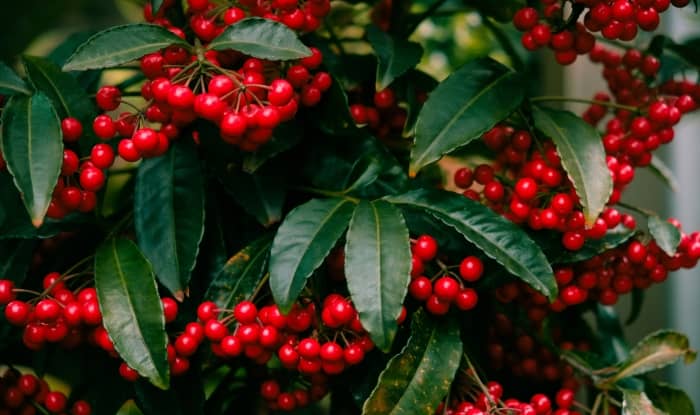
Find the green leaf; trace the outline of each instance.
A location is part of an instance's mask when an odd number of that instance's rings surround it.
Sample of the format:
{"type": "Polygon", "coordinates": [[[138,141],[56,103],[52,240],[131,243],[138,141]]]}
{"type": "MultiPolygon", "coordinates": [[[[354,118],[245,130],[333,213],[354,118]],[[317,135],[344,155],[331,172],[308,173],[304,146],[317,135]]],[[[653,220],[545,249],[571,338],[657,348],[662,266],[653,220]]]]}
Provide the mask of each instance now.
{"type": "Polygon", "coordinates": [[[489,0],[469,0],[469,4],[476,7],[483,13],[494,18],[499,21],[504,22],[510,22],[515,13],[520,9],[526,7],[526,3],[525,0],[500,0],[496,2],[489,0]]]}
{"type": "Polygon", "coordinates": [[[134,220],[139,246],[152,264],[159,281],[180,301],[184,298],[183,290],[187,287],[194,267],[204,231],[204,220],[205,214],[203,181],[197,151],[185,141],[174,142],[171,149],[163,156],[145,160],[139,167],[136,177],[134,200],[134,220]]]}
{"type": "Polygon", "coordinates": [[[285,123],[276,128],[270,141],[265,144],[255,152],[247,155],[243,162],[243,170],[248,173],[254,173],[264,164],[269,160],[282,153],[296,146],[301,140],[301,131],[296,125],[289,123],[285,123]]]}
{"type": "Polygon", "coordinates": [[[649,216],[647,221],[649,232],[661,249],[671,257],[675,254],[681,239],[681,233],[675,226],[657,216],[649,216]]]}
{"type": "Polygon", "coordinates": [[[635,376],[657,370],[674,363],[682,358],[686,364],[692,363],[696,357],[696,352],[689,347],[689,341],[686,335],[670,330],[661,330],[647,336],[638,343],[631,351],[627,359],[618,364],[619,371],[614,378],[615,381],[629,377],[635,376]]]}
{"type": "Polygon", "coordinates": [[[399,316],[410,279],[410,271],[411,255],[408,229],[401,213],[396,207],[385,201],[379,200],[371,202],[363,201],[357,206],[350,222],[345,249],[345,273],[350,294],[363,326],[379,349],[388,352],[391,347],[397,328],[396,320],[399,316]]]}
{"type": "Polygon", "coordinates": [[[376,54],[378,62],[376,78],[376,90],[379,91],[386,88],[398,77],[417,65],[422,57],[423,51],[422,47],[417,43],[394,37],[372,25],[367,27],[367,33],[368,39],[376,54]]]}
{"type": "Polygon", "coordinates": [[[486,207],[459,194],[446,191],[427,189],[419,189],[400,195],[386,198],[391,202],[424,211],[456,230],[488,256],[500,263],[510,272],[549,298],[554,299],[557,295],[557,285],[549,262],[541,250],[521,228],[486,207]]]}
{"type": "Polygon", "coordinates": [[[624,227],[620,228],[609,232],[602,238],[596,240],[588,239],[581,250],[570,252],[562,252],[560,239],[559,235],[556,240],[556,253],[552,257],[552,262],[561,264],[568,263],[574,263],[584,261],[604,252],[608,251],[623,244],[632,238],[636,233],[624,227]]]}
{"type": "Polygon", "coordinates": [[[12,176],[6,170],[0,173],[0,212],[4,212],[5,216],[5,220],[0,220],[0,240],[9,239],[17,239],[46,238],[54,236],[64,230],[64,225],[69,225],[70,218],[65,218],[60,221],[50,219],[46,220],[40,228],[35,228],[32,224],[19,192],[13,182],[12,176]]]}
{"type": "Polygon", "coordinates": [[[595,308],[596,332],[603,357],[606,362],[613,364],[625,359],[629,356],[629,348],[624,338],[623,330],[618,315],[613,307],[597,304],[595,308]]]}
{"type": "Polygon", "coordinates": [[[44,94],[37,92],[32,97],[14,96],[3,111],[2,118],[2,134],[1,149],[9,170],[13,177],[15,185],[22,195],[23,202],[34,226],[38,228],[42,224],[51,200],[53,191],[58,180],[63,159],[63,142],[60,121],[50,101],[44,94]]]}
{"type": "Polygon", "coordinates": [[[154,16],[159,12],[164,2],[164,0],[150,0],[150,3],[152,7],[152,12],[154,16]]]}
{"type": "Polygon", "coordinates": [[[166,351],[167,339],[162,305],[151,266],[133,242],[125,239],[110,239],[99,247],[95,255],[95,286],[103,318],[103,324],[114,344],[116,350],[125,362],[156,386],[167,390],[169,382],[169,368],[166,351]]]}
{"type": "Polygon", "coordinates": [[[677,178],[675,176],[673,171],[663,160],[656,156],[653,156],[651,163],[648,167],[651,172],[656,176],[664,183],[674,192],[678,192],[679,186],[677,178]]]}
{"type": "Polygon", "coordinates": [[[36,244],[36,240],[26,239],[21,239],[17,240],[4,240],[0,241],[0,279],[7,279],[13,281],[18,286],[23,283],[30,265],[36,244]]]}
{"type": "Polygon", "coordinates": [[[270,249],[273,239],[267,235],[253,242],[231,257],[211,283],[205,295],[206,299],[213,301],[222,309],[230,310],[238,303],[251,297],[260,283],[265,273],[270,249]]]}
{"type": "Polygon", "coordinates": [[[669,415],[655,407],[647,395],[643,392],[626,389],[622,389],[623,394],[622,415],[669,415]]]}
{"type": "Polygon", "coordinates": [[[644,391],[655,407],[672,415],[695,415],[694,403],[684,391],[666,383],[647,380],[645,383],[645,387],[644,391]]]}
{"type": "Polygon", "coordinates": [[[63,67],[64,71],[95,69],[113,67],[136,60],[147,54],[155,52],[172,45],[179,45],[186,48],[190,47],[188,43],[165,28],[159,25],[138,23],[116,26],[100,32],[92,36],[71,55],[63,67]]]}
{"type": "Polygon", "coordinates": [[[524,86],[518,75],[508,68],[489,58],[471,61],[454,72],[432,92],[419,114],[417,119],[415,145],[411,153],[409,175],[414,176],[425,166],[437,160],[443,155],[467,144],[480,136],[506,117],[519,106],[524,96],[524,86]]]}
{"type": "Polygon", "coordinates": [[[287,312],[291,307],[304,287],[306,281],[321,264],[347,227],[355,206],[352,202],[344,199],[314,199],[296,208],[289,213],[279,228],[273,242],[270,257],[270,286],[274,299],[283,312],[287,312]]]}
{"type": "Polygon", "coordinates": [[[311,55],[311,50],[299,40],[295,32],[282,23],[258,17],[251,17],[242,20],[228,27],[216,38],[209,44],[208,49],[213,50],[225,50],[232,49],[254,57],[271,60],[290,60],[303,58],[311,55]]]}
{"type": "Polygon", "coordinates": [[[628,317],[625,322],[626,325],[629,325],[633,323],[637,320],[641,313],[644,302],[645,294],[645,290],[638,288],[634,288],[631,294],[631,306],[630,313],[628,317]]]}
{"type": "Polygon", "coordinates": [[[270,168],[264,168],[253,174],[242,172],[229,173],[223,179],[225,187],[228,192],[244,210],[257,219],[261,225],[268,227],[280,221],[282,215],[282,211],[287,191],[286,186],[286,178],[275,165],[270,168]]]}
{"type": "Polygon", "coordinates": [[[96,112],[91,100],[75,78],[61,70],[58,65],[44,58],[29,56],[23,56],[23,64],[29,80],[36,89],[44,93],[52,102],[60,118],[71,117],[77,118],[83,123],[85,132],[89,131],[96,112]]]}
{"type": "Polygon", "coordinates": [[[24,95],[31,95],[32,91],[28,87],[24,81],[8,66],[4,63],[0,61],[0,93],[7,95],[23,94],[24,95]]]}
{"type": "Polygon", "coordinates": [[[587,225],[591,225],[603,210],[610,197],[612,190],[612,180],[606,162],[605,152],[599,132],[580,118],[569,112],[540,107],[533,107],[533,114],[536,127],[553,140],[561,159],[562,164],[575,188],[581,202],[587,225]]]}
{"type": "Polygon", "coordinates": [[[130,401],[125,402],[123,406],[121,407],[117,413],[117,415],[144,415],[133,400],[128,400],[130,401]]]}
{"type": "Polygon", "coordinates": [[[414,415],[433,414],[441,401],[447,394],[460,362],[463,350],[458,327],[454,319],[434,320],[421,313],[415,316],[411,329],[411,337],[403,350],[391,359],[387,367],[381,374],[377,385],[363,407],[363,415],[414,415]]]}

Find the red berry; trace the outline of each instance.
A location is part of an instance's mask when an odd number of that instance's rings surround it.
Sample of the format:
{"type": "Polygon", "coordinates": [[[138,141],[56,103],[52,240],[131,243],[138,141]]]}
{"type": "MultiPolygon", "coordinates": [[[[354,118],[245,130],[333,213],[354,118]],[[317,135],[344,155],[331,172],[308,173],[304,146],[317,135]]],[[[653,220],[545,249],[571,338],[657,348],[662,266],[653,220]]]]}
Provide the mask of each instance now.
{"type": "Polygon", "coordinates": [[[98,107],[104,111],[110,111],[115,110],[119,106],[121,98],[121,93],[119,89],[113,86],[102,86],[98,91],[96,95],[96,100],[98,107]]]}
{"type": "Polygon", "coordinates": [[[95,192],[99,190],[104,186],[105,178],[103,171],[98,168],[94,167],[87,167],[81,171],[79,180],[82,188],[88,191],[95,192]]]}
{"type": "Polygon", "coordinates": [[[173,299],[168,297],[165,297],[161,299],[164,314],[165,322],[170,323],[176,319],[178,311],[178,306],[177,302],[173,299]]]}
{"type": "Polygon", "coordinates": [[[131,139],[134,145],[135,149],[141,153],[147,153],[152,152],[157,149],[159,139],[157,133],[153,129],[149,128],[142,128],[135,132],[131,139]]]}
{"type": "Polygon", "coordinates": [[[107,169],[113,165],[115,157],[114,151],[110,145],[106,144],[99,143],[94,145],[91,151],[90,159],[95,166],[100,169],[107,169]]]}
{"type": "Polygon", "coordinates": [[[10,301],[14,300],[15,296],[13,291],[14,287],[14,282],[10,280],[0,279],[0,305],[9,303],[10,301]]]}
{"type": "Polygon", "coordinates": [[[448,276],[444,276],[435,281],[433,288],[433,294],[437,297],[442,301],[447,302],[451,302],[455,298],[459,291],[459,284],[452,278],[448,276]]]}
{"type": "Polygon", "coordinates": [[[479,280],[483,272],[483,265],[482,261],[478,258],[473,256],[465,257],[460,264],[459,272],[461,277],[466,281],[473,282],[479,280]]]}
{"type": "Polygon", "coordinates": [[[61,125],[62,132],[63,136],[63,140],[67,142],[73,142],[78,141],[83,132],[83,128],[81,123],[77,118],[69,117],[62,120],[61,125]]]}
{"type": "Polygon", "coordinates": [[[423,261],[430,261],[434,259],[437,253],[438,245],[437,247],[437,242],[432,236],[428,235],[421,235],[416,241],[412,248],[413,254],[420,258],[423,261]]]}

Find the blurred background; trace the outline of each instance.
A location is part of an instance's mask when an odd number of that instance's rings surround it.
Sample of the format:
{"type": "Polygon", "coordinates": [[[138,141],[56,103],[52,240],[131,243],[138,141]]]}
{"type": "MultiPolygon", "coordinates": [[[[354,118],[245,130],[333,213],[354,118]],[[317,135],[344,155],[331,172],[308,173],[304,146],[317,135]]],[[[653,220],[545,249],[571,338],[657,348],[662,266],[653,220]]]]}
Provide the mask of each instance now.
{"type": "MultiPolygon", "coordinates": [[[[606,90],[598,68],[583,57],[572,66],[563,68],[555,63],[550,52],[527,54],[519,45],[519,36],[506,25],[484,19],[478,14],[467,10],[453,18],[439,17],[423,23],[417,30],[415,36],[431,53],[424,54],[422,68],[440,79],[445,77],[452,69],[477,56],[489,55],[506,62],[510,59],[502,46],[507,42],[513,46],[510,56],[514,53],[539,81],[532,86],[539,89],[538,94],[591,98],[593,91],[606,90]]],[[[63,0],[59,1],[33,0],[14,1],[0,0],[4,17],[0,40],[0,60],[13,65],[20,54],[44,55],[69,36],[79,32],[83,36],[113,24],[141,20],[141,7],[133,0],[63,0]]],[[[661,151],[660,157],[672,168],[678,182],[680,191],[672,192],[654,175],[641,168],[635,181],[624,197],[625,202],[659,212],[664,217],[676,217],[682,222],[686,231],[700,230],[700,140],[700,115],[685,117],[678,129],[675,141],[661,151]]],[[[652,331],[665,327],[687,332],[695,348],[700,346],[700,267],[695,270],[678,272],[671,276],[666,284],[655,286],[648,290],[641,316],[627,328],[628,340],[635,341],[652,331]]],[[[691,6],[682,11],[676,9],[664,15],[663,31],[677,42],[700,36],[700,17],[691,6]]],[[[666,373],[668,380],[686,390],[693,399],[696,407],[700,407],[700,363],[688,367],[677,365],[666,373]]],[[[618,306],[619,315],[626,316],[630,311],[630,301],[625,297],[618,306]]],[[[361,6],[339,3],[340,13],[352,9],[356,14],[361,6]]],[[[415,1],[415,7],[420,8],[431,1],[415,1]]],[[[568,109],[580,112],[584,107],[574,105],[568,109]]],[[[639,36],[639,43],[643,45],[650,39],[639,36]]],[[[456,1],[459,7],[464,8],[462,2],[456,1]]]]}

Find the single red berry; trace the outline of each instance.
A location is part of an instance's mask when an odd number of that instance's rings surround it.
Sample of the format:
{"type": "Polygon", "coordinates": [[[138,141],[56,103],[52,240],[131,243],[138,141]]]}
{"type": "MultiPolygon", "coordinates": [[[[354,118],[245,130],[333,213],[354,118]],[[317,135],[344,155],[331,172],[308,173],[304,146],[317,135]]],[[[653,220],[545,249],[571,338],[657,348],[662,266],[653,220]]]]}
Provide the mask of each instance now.
{"type": "Polygon", "coordinates": [[[460,310],[466,311],[471,309],[475,307],[478,301],[478,295],[476,291],[470,288],[464,288],[456,295],[454,301],[457,306],[460,310]]]}
{"type": "Polygon", "coordinates": [[[483,265],[482,261],[478,258],[473,256],[468,256],[461,261],[459,271],[460,275],[465,281],[474,282],[480,279],[483,273],[483,265]]]}
{"type": "Polygon", "coordinates": [[[411,296],[420,301],[426,301],[432,294],[432,283],[427,277],[421,276],[420,277],[414,278],[411,282],[408,290],[411,296]]]}
{"type": "Polygon", "coordinates": [[[237,336],[233,335],[228,335],[221,340],[220,345],[222,351],[226,356],[231,357],[235,357],[240,355],[243,351],[243,344],[237,336]]]}
{"type": "Polygon", "coordinates": [[[382,109],[388,109],[395,105],[395,96],[392,90],[387,88],[381,91],[376,92],[374,96],[374,104],[377,108],[382,109]]]}
{"type": "Polygon", "coordinates": [[[102,86],[98,91],[96,95],[96,100],[98,107],[104,111],[110,111],[115,110],[119,106],[121,99],[121,93],[119,89],[113,86],[102,86]]]}
{"type": "Polygon", "coordinates": [[[169,297],[165,297],[161,299],[164,314],[165,322],[170,323],[176,319],[178,311],[178,306],[177,302],[173,299],[169,297]]]}
{"type": "Polygon", "coordinates": [[[115,157],[114,151],[110,145],[101,143],[97,143],[99,144],[94,145],[91,151],[90,159],[95,166],[100,169],[107,169],[113,165],[115,157]]]}
{"type": "Polygon", "coordinates": [[[430,261],[434,259],[437,253],[438,246],[436,240],[432,236],[428,235],[421,235],[416,241],[412,248],[413,254],[420,258],[423,261],[430,261]]]}
{"type": "Polygon", "coordinates": [[[79,180],[82,188],[88,191],[96,192],[101,189],[104,185],[105,181],[105,177],[103,171],[98,168],[94,167],[88,167],[81,171],[79,180]]]}
{"type": "Polygon", "coordinates": [[[83,127],[81,123],[78,119],[72,117],[68,117],[61,121],[61,127],[63,136],[63,140],[67,142],[74,142],[78,141],[83,132],[83,127]]]}
{"type": "Polygon", "coordinates": [[[128,162],[135,162],[141,159],[141,154],[139,150],[135,146],[133,140],[129,139],[121,139],[118,145],[118,153],[120,157],[124,160],[128,162]]]}
{"type": "Polygon", "coordinates": [[[526,7],[517,11],[513,18],[513,23],[518,30],[523,31],[527,31],[532,29],[537,23],[539,19],[539,15],[536,9],[531,7],[526,7]]]}
{"type": "Polygon", "coordinates": [[[14,287],[14,282],[11,280],[0,279],[0,305],[6,304],[15,299],[15,295],[13,291],[14,287]]]}
{"type": "Polygon", "coordinates": [[[59,413],[65,410],[67,402],[66,396],[62,392],[54,391],[50,391],[46,396],[44,400],[44,405],[49,412],[55,413],[59,413]]]}
{"type": "Polygon", "coordinates": [[[30,305],[22,301],[17,300],[13,300],[8,303],[5,309],[5,316],[8,322],[13,325],[17,326],[21,326],[26,324],[28,320],[30,312],[32,311],[30,305]]]}
{"type": "Polygon", "coordinates": [[[320,350],[320,345],[316,339],[312,338],[304,338],[298,343],[297,350],[300,356],[306,359],[313,359],[319,356],[320,350]]]}
{"type": "Polygon", "coordinates": [[[207,320],[204,326],[204,334],[206,338],[213,342],[217,342],[221,341],[224,337],[228,335],[228,330],[226,326],[218,320],[214,319],[209,319],[211,320],[207,320]]]}

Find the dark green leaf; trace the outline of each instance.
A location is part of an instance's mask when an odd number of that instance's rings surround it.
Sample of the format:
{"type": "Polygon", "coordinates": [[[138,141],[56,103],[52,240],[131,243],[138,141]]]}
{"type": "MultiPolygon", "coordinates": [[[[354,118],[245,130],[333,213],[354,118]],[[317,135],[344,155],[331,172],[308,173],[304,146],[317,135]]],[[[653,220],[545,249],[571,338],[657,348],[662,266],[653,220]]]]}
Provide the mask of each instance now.
{"type": "Polygon", "coordinates": [[[679,188],[678,181],[673,172],[671,168],[665,164],[663,160],[656,156],[655,155],[652,159],[651,163],[648,167],[652,173],[656,176],[672,190],[672,191],[677,192],[679,188]]]}
{"type": "Polygon", "coordinates": [[[459,194],[439,190],[422,189],[387,198],[390,202],[425,211],[447,225],[455,229],[488,256],[500,263],[510,272],[553,300],[557,295],[557,285],[550,265],[541,249],[516,225],[486,207],[459,194]]]}
{"type": "Polygon", "coordinates": [[[24,95],[31,95],[32,91],[27,86],[25,82],[8,66],[4,63],[0,61],[0,93],[7,95],[23,94],[24,95]]]}
{"type": "Polygon", "coordinates": [[[40,228],[35,228],[32,224],[30,218],[19,193],[13,182],[12,176],[6,171],[0,173],[0,212],[4,212],[5,216],[4,220],[0,220],[0,240],[17,238],[18,239],[26,239],[39,237],[44,238],[52,237],[61,232],[63,225],[69,223],[69,217],[59,222],[49,218],[40,228]]]}
{"type": "Polygon", "coordinates": [[[604,359],[608,363],[613,364],[627,358],[629,354],[629,348],[624,338],[623,330],[618,315],[613,307],[597,304],[595,310],[595,315],[597,330],[597,334],[600,345],[599,346],[604,359]]]}
{"type": "Polygon", "coordinates": [[[634,376],[657,370],[674,363],[682,358],[686,364],[692,363],[696,357],[696,352],[689,347],[689,341],[686,335],[670,330],[661,330],[647,336],[638,343],[631,351],[627,359],[622,362],[618,365],[619,371],[614,378],[616,380],[634,376]]]}
{"type": "Polygon", "coordinates": [[[304,287],[306,281],[321,264],[347,227],[355,206],[352,202],[344,199],[314,199],[296,208],[288,214],[278,230],[273,242],[270,257],[270,287],[276,302],[284,312],[289,310],[304,287]]]}
{"type": "Polygon", "coordinates": [[[647,395],[643,392],[635,391],[636,390],[623,389],[623,394],[622,415],[669,415],[655,407],[647,395]]]}
{"type": "Polygon", "coordinates": [[[647,221],[649,232],[661,249],[671,257],[675,254],[681,239],[681,233],[675,226],[657,216],[649,216],[647,221]]]}
{"type": "Polygon", "coordinates": [[[155,52],[172,45],[179,45],[188,48],[188,43],[165,28],[159,25],[138,23],[139,24],[129,24],[113,27],[100,32],[91,37],[75,51],[63,66],[63,70],[67,71],[106,68],[116,66],[136,60],[147,54],[155,52]]]}
{"type": "Polygon", "coordinates": [[[23,64],[29,80],[36,89],[43,92],[52,102],[60,118],[71,117],[77,118],[83,123],[84,131],[88,131],[96,114],[96,111],[90,99],[76,79],[70,75],[62,71],[58,65],[44,58],[29,56],[23,56],[23,64]]]}
{"type": "Polygon", "coordinates": [[[154,16],[159,12],[164,2],[164,0],[150,0],[150,3],[152,8],[152,12],[154,16]]]}
{"type": "Polygon", "coordinates": [[[629,325],[633,323],[637,320],[641,313],[643,304],[644,304],[645,293],[644,289],[636,288],[631,292],[631,308],[629,316],[625,322],[626,325],[629,325]]]}
{"type": "Polygon", "coordinates": [[[208,48],[215,50],[225,50],[232,49],[254,57],[271,60],[290,60],[303,58],[311,55],[311,50],[299,40],[295,32],[282,23],[258,17],[251,17],[242,20],[226,28],[223,33],[209,44],[208,48]]]}
{"type": "Polygon", "coordinates": [[[433,414],[439,404],[448,392],[459,365],[463,351],[458,326],[453,319],[434,320],[421,313],[414,317],[409,341],[401,353],[392,358],[387,367],[380,376],[379,382],[363,407],[363,415],[414,415],[433,414]]]}
{"type": "Polygon", "coordinates": [[[376,80],[376,90],[379,91],[386,88],[398,77],[402,75],[418,64],[423,53],[423,49],[419,44],[405,40],[400,38],[394,37],[371,24],[367,29],[367,33],[368,39],[376,54],[378,62],[376,80]]]}
{"type": "Polygon", "coordinates": [[[187,287],[197,256],[204,231],[204,218],[205,214],[203,182],[196,150],[185,141],[179,141],[163,156],[146,160],[140,166],[137,172],[134,199],[134,220],[139,246],[152,264],[159,281],[180,301],[184,298],[183,290],[187,287]]]}
{"type": "Polygon", "coordinates": [[[44,94],[37,92],[32,97],[18,96],[13,97],[4,110],[2,115],[2,135],[1,148],[9,170],[13,177],[15,185],[22,195],[22,200],[34,226],[38,228],[42,224],[51,200],[53,190],[58,180],[63,159],[63,142],[60,121],[50,101],[44,94]]]}
{"type": "Polygon", "coordinates": [[[479,137],[508,115],[520,105],[524,95],[524,86],[517,74],[508,68],[489,58],[471,61],[454,72],[433,91],[424,105],[417,119],[415,145],[411,153],[410,175],[414,176],[425,166],[437,160],[443,155],[449,153],[479,137]]]}
{"type": "Polygon", "coordinates": [[[322,131],[332,134],[353,135],[358,135],[359,133],[354,121],[350,113],[348,99],[346,93],[337,79],[334,78],[331,86],[324,94],[321,103],[314,108],[312,120],[317,123],[322,131]]]}
{"type": "Polygon", "coordinates": [[[144,415],[133,400],[128,400],[130,401],[125,402],[123,406],[121,407],[117,413],[117,415],[144,415]]]}
{"type": "Polygon", "coordinates": [[[22,284],[26,277],[27,272],[31,263],[32,258],[36,244],[36,240],[26,239],[18,240],[4,240],[0,241],[0,279],[8,279],[14,282],[18,286],[22,284]]]}
{"type": "Polygon", "coordinates": [[[226,175],[223,180],[227,191],[245,211],[256,218],[261,225],[268,227],[277,222],[281,219],[283,206],[287,192],[286,185],[286,176],[275,165],[270,168],[262,168],[254,174],[250,174],[243,172],[237,172],[226,175]]]}
{"type": "Polygon", "coordinates": [[[697,53],[698,47],[700,47],[700,37],[696,37],[687,40],[682,43],[677,43],[668,38],[665,39],[664,45],[666,48],[679,56],[689,64],[698,68],[700,68],[700,58],[697,53]]]}
{"type": "Polygon", "coordinates": [[[553,140],[561,159],[562,164],[575,188],[581,203],[587,224],[592,224],[606,206],[612,191],[612,180],[606,162],[605,152],[599,132],[580,118],[569,112],[540,107],[533,107],[533,114],[536,127],[553,140]]]}
{"type": "Polygon", "coordinates": [[[666,412],[671,415],[695,415],[694,403],[684,391],[666,383],[647,380],[645,383],[645,393],[653,403],[654,406],[666,412]]]}
{"type": "Polygon", "coordinates": [[[123,239],[110,239],[99,247],[95,255],[95,285],[103,318],[103,324],[112,339],[116,350],[124,361],[157,387],[165,389],[169,386],[169,369],[166,350],[167,340],[162,305],[151,266],[133,242],[123,239]]]}
{"type": "Polygon", "coordinates": [[[379,349],[386,352],[390,349],[397,330],[396,320],[400,313],[410,279],[410,270],[411,256],[408,230],[401,212],[390,203],[381,200],[372,202],[363,201],[357,206],[350,222],[345,249],[345,273],[350,294],[363,326],[379,349]]]}
{"type": "Polygon", "coordinates": [[[143,411],[144,415],[203,415],[203,409],[205,397],[204,394],[203,376],[198,367],[192,367],[189,371],[182,376],[178,376],[172,380],[172,384],[168,390],[161,390],[146,382],[142,381],[138,381],[135,386],[136,396],[139,408],[143,411]]]}
{"type": "Polygon", "coordinates": [[[236,304],[244,300],[248,300],[255,291],[264,276],[272,240],[270,236],[264,236],[250,244],[230,258],[210,285],[205,295],[206,299],[213,301],[222,309],[232,310],[236,304]]]}

